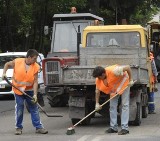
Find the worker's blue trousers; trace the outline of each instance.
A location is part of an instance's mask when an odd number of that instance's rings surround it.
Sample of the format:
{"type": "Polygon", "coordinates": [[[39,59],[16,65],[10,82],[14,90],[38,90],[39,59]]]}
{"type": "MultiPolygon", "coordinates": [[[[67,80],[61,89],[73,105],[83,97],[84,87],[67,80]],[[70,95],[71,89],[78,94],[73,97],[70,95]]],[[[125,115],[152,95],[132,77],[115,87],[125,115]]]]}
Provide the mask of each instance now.
{"type": "Polygon", "coordinates": [[[154,97],[154,92],[150,92],[148,95],[148,109],[150,112],[154,112],[155,108],[154,97]]]}
{"type": "MultiPolygon", "coordinates": [[[[128,87],[121,96],[122,109],[121,116],[121,129],[129,130],[128,129],[129,113],[129,109],[130,93],[130,87],[128,87]]],[[[119,95],[110,100],[110,128],[111,128],[116,131],[118,130],[117,117],[117,107],[118,103],[119,95]]]]}
{"type": "MultiPolygon", "coordinates": [[[[21,128],[22,130],[23,126],[22,124],[23,120],[24,106],[24,101],[26,100],[31,116],[33,126],[37,129],[39,128],[43,128],[43,126],[40,120],[39,112],[37,104],[33,104],[31,100],[32,99],[27,96],[23,95],[19,95],[15,94],[15,104],[16,102],[15,109],[15,116],[16,124],[15,122],[16,128],[21,128]]],[[[26,93],[32,97],[33,95],[33,91],[25,91],[26,93]]]]}

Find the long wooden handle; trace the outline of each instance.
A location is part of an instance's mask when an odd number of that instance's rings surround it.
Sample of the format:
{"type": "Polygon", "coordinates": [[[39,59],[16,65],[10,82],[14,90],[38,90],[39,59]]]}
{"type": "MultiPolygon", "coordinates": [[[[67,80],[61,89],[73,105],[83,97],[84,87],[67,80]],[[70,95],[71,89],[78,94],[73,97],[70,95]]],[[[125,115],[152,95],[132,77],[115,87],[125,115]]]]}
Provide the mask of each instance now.
{"type": "MultiPolygon", "coordinates": [[[[127,85],[125,88],[121,90],[117,93],[114,93],[116,94],[102,104],[99,106],[102,107],[115,97],[118,95],[119,95],[120,92],[123,91],[129,87],[127,85]]],[[[83,121],[88,117],[93,114],[93,113],[97,111],[98,110],[95,110],[93,111],[80,120],[80,121],[73,125],[75,127],[76,126],[83,121]]],[[[135,80],[134,83],[136,82],[135,80]]]]}
{"type": "Polygon", "coordinates": [[[29,97],[33,100],[35,99],[29,95],[23,91],[22,91],[18,88],[5,77],[4,78],[4,79],[8,84],[12,86],[19,91],[25,95],[29,97]]]}

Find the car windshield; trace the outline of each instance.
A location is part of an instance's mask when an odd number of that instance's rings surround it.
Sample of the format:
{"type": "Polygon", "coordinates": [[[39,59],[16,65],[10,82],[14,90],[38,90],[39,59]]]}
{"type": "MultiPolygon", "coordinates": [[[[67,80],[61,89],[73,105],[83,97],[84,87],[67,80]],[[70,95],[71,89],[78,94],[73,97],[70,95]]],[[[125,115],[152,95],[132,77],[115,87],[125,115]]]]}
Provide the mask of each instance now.
{"type": "Polygon", "coordinates": [[[17,58],[25,58],[25,56],[19,55],[9,55],[5,56],[0,56],[0,69],[4,69],[3,68],[6,62],[11,61],[12,61],[17,58]]]}
{"type": "Polygon", "coordinates": [[[87,36],[87,46],[90,47],[110,47],[114,46],[119,47],[139,47],[140,45],[140,34],[137,32],[113,32],[115,33],[110,32],[110,33],[105,32],[103,33],[89,33],[87,36]]]}

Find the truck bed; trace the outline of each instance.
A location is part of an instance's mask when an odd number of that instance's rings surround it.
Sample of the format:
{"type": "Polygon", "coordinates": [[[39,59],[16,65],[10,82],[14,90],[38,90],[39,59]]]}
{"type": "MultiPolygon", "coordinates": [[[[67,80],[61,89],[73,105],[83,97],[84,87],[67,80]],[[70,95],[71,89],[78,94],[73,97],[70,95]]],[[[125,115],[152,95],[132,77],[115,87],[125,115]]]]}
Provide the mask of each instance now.
{"type": "Polygon", "coordinates": [[[129,48],[109,47],[101,47],[97,48],[91,47],[87,47],[89,48],[81,48],[80,51],[80,66],[76,66],[68,67],[70,68],[64,70],[63,75],[63,83],[69,85],[93,85],[95,82],[95,78],[92,77],[92,73],[94,68],[99,65],[105,67],[111,65],[117,64],[122,65],[130,65],[132,70],[132,74],[133,80],[137,80],[136,84],[148,84],[149,77],[148,74],[148,69],[147,62],[146,58],[147,54],[146,48],[142,48],[138,47],[134,48],[127,47],[129,48]]]}

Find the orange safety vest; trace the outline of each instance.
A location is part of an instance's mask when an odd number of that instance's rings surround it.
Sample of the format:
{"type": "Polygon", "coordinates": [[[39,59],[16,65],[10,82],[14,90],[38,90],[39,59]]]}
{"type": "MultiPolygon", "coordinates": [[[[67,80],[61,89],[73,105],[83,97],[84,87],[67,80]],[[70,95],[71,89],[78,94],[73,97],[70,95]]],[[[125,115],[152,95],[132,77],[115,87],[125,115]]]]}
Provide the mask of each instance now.
{"type": "MultiPolygon", "coordinates": [[[[15,64],[14,69],[12,82],[16,87],[24,89],[25,91],[29,90],[33,88],[34,79],[34,75],[39,71],[39,65],[36,63],[30,65],[28,71],[26,71],[25,64],[26,66],[25,62],[25,58],[19,58],[15,59],[15,64]]],[[[12,88],[15,94],[22,95],[22,93],[13,87],[12,88]]]]}
{"type": "Polygon", "coordinates": [[[113,71],[115,69],[117,69],[115,68],[119,66],[117,65],[112,65],[114,66],[110,66],[105,68],[106,72],[108,86],[104,85],[103,80],[96,78],[96,86],[98,89],[106,94],[111,94],[112,96],[117,92],[118,94],[122,94],[124,92],[125,86],[126,88],[129,83],[129,78],[127,72],[126,73],[125,71],[123,76],[116,76],[113,71]]]}

